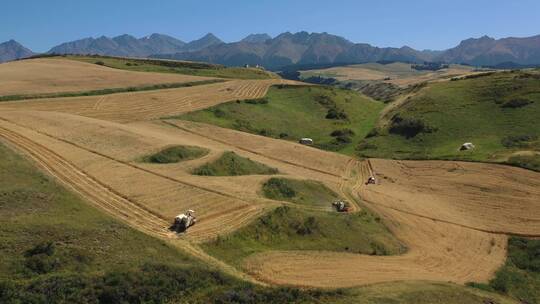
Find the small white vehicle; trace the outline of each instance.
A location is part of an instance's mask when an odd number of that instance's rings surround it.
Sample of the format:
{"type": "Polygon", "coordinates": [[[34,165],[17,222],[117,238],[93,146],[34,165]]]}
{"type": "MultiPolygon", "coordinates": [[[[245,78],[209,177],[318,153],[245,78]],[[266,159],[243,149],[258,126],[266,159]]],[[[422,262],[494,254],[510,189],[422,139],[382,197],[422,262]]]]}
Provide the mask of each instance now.
{"type": "Polygon", "coordinates": [[[170,229],[176,232],[182,232],[186,231],[189,227],[194,225],[197,221],[197,220],[195,216],[195,211],[191,210],[189,210],[183,214],[176,215],[173,225],[170,229]]]}

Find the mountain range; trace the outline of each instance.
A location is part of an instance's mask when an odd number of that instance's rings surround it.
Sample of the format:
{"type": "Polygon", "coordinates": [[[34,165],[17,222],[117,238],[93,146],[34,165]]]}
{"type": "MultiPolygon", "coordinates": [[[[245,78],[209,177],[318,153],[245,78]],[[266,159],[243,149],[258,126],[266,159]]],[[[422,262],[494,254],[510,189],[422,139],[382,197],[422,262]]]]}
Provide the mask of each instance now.
{"type": "MultiPolygon", "coordinates": [[[[371,62],[380,61],[400,61],[413,62],[436,61],[487,66],[506,65],[510,63],[516,65],[540,65],[540,35],[531,37],[495,39],[487,36],[463,40],[458,46],[442,51],[418,50],[405,46],[400,48],[386,47],[377,47],[364,43],[354,43],[342,37],[326,33],[309,33],[304,31],[296,33],[285,32],[273,38],[267,34],[252,34],[237,42],[226,43],[212,34],[208,34],[201,38],[188,43],[167,35],[153,34],[139,39],[127,34],[111,38],[104,36],[97,38],[89,38],[63,43],[50,49],[47,53],[66,54],[94,54],[133,57],[145,57],[209,62],[232,66],[249,65],[261,65],[270,69],[279,69],[286,66],[299,64],[306,65],[371,62]]],[[[6,61],[30,56],[34,53],[12,40],[0,45],[0,61],[6,61]]]]}
{"type": "Polygon", "coordinates": [[[35,55],[32,51],[25,47],[20,44],[14,40],[10,40],[0,44],[0,63],[17,59],[26,58],[35,55]]]}

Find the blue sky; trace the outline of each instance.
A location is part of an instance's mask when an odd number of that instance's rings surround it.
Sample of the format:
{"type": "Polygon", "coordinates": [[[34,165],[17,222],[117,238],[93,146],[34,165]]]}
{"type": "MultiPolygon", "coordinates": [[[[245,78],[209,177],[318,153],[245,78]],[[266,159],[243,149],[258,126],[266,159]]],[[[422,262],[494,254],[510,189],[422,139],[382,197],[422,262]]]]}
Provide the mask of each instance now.
{"type": "Polygon", "coordinates": [[[326,32],[343,36],[354,42],[363,42],[378,46],[401,46],[406,45],[419,49],[444,49],[457,45],[462,39],[487,35],[497,38],[511,36],[520,37],[540,34],[540,1],[536,0],[406,0],[367,1],[339,0],[299,0],[230,0],[226,1],[192,0],[177,1],[103,0],[72,1],[58,0],[40,1],[36,0],[3,1],[0,13],[0,41],[14,39],[35,51],[45,51],[59,43],[86,37],[111,36],[127,33],[139,37],[156,32],[168,34],[186,41],[193,40],[211,31],[226,42],[239,40],[250,33],[268,33],[273,36],[285,31],[326,32]]]}

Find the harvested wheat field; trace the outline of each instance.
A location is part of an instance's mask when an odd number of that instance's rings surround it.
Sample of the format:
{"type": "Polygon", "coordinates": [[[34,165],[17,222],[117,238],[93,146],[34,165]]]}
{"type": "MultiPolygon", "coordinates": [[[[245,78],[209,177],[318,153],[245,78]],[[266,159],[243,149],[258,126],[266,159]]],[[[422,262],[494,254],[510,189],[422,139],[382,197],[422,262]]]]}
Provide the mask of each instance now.
{"type": "MultiPolygon", "coordinates": [[[[171,120],[121,124],[64,113],[12,110],[0,112],[0,136],[29,154],[49,172],[99,207],[139,229],[162,238],[175,238],[167,229],[167,225],[176,214],[186,209],[196,209],[200,222],[189,230],[184,239],[197,243],[231,232],[248,223],[279,203],[261,198],[257,190],[268,176],[207,177],[194,176],[189,173],[195,166],[216,158],[226,150],[278,169],[279,173],[291,178],[307,178],[321,181],[350,200],[358,199],[381,216],[392,231],[410,249],[405,255],[380,257],[330,252],[268,252],[248,257],[243,268],[256,279],[269,283],[321,287],[342,287],[399,280],[429,280],[458,282],[488,280],[505,259],[506,234],[539,235],[540,194],[537,173],[495,165],[438,161],[414,162],[371,160],[371,164],[335,154],[292,143],[196,123],[171,120]],[[168,165],[140,164],[140,157],[174,144],[199,146],[212,151],[202,159],[168,165]],[[374,171],[379,184],[366,186],[362,183],[374,171]]],[[[202,255],[196,247],[184,245],[198,255],[202,255]]]]}
{"type": "MultiPolygon", "coordinates": [[[[146,233],[169,241],[190,253],[237,276],[266,283],[315,287],[343,287],[402,280],[427,280],[463,283],[470,281],[487,281],[505,260],[507,234],[540,237],[540,190],[539,173],[497,165],[438,161],[396,161],[375,159],[364,161],[294,143],[193,122],[162,118],[202,109],[232,100],[262,98],[271,85],[300,83],[279,79],[262,80],[234,80],[184,88],[84,97],[54,98],[0,103],[0,138],[29,156],[46,171],[97,207],[146,233]],[[195,168],[215,160],[228,151],[274,169],[272,176],[319,181],[350,202],[354,212],[364,207],[373,210],[408,249],[405,254],[397,256],[377,256],[319,251],[269,251],[249,256],[242,265],[248,276],[203,252],[197,244],[231,233],[253,221],[274,207],[288,203],[263,198],[260,189],[271,175],[219,176],[200,176],[191,174],[195,168]],[[172,164],[155,164],[143,162],[144,157],[175,145],[194,146],[209,151],[202,157],[172,164]],[[174,216],[188,209],[196,210],[199,222],[180,237],[168,230],[174,216]],[[377,176],[377,184],[366,186],[364,182],[370,174],[377,176]]],[[[138,79],[138,73],[114,70],[94,65],[58,59],[40,59],[11,63],[22,65],[20,77],[27,77],[30,64],[47,71],[53,63],[68,76],[30,79],[32,92],[54,92],[95,89],[113,83],[117,86],[137,85],[136,81],[178,82],[180,78],[190,81],[198,77],[170,75],[143,73],[145,77],[138,79]],[[174,81],[163,80],[168,77],[181,77],[174,81]],[[77,76],[76,71],[84,70],[86,74],[77,76]]],[[[27,84],[14,81],[1,94],[15,94],[27,84]]],[[[324,210],[303,205],[297,208],[324,210]]]]}
{"type": "Polygon", "coordinates": [[[494,165],[438,161],[424,162],[401,162],[385,160],[373,160],[372,168],[366,163],[358,170],[365,179],[373,170],[378,179],[377,185],[357,184],[351,187],[364,200],[365,204],[382,216],[391,229],[408,247],[409,251],[401,256],[378,257],[326,252],[271,252],[253,256],[246,261],[245,267],[251,274],[264,281],[280,284],[287,284],[316,287],[340,287],[399,280],[427,280],[450,281],[462,284],[471,281],[487,281],[505,260],[506,233],[540,237],[540,185],[538,181],[539,173],[494,165]]]}
{"type": "MultiPolygon", "coordinates": [[[[203,239],[215,237],[217,233],[233,229],[261,212],[264,206],[260,206],[255,202],[248,202],[243,199],[205,187],[193,184],[144,169],[136,164],[118,159],[111,152],[114,148],[108,150],[93,144],[94,140],[84,141],[84,138],[70,139],[68,134],[49,135],[46,130],[42,131],[40,127],[46,125],[36,119],[38,115],[25,117],[21,114],[16,124],[4,120],[0,123],[3,130],[15,135],[7,139],[11,140],[16,137],[27,142],[32,142],[62,158],[62,163],[68,163],[74,168],[100,183],[104,187],[124,198],[132,204],[136,205],[159,218],[162,224],[160,233],[168,233],[166,225],[179,213],[188,209],[197,209],[200,220],[205,224],[198,225],[190,231],[190,239],[203,239]],[[26,127],[31,124],[35,129],[26,127]]],[[[117,137],[111,135],[111,142],[117,139],[128,139],[120,142],[126,144],[130,142],[143,143],[152,143],[152,139],[135,140],[142,135],[132,134],[130,139],[127,132],[116,130],[117,137]]],[[[123,202],[117,202],[116,206],[120,217],[126,217],[125,213],[129,213],[132,208],[123,202]]],[[[49,163],[53,170],[61,169],[49,159],[44,159],[43,162],[49,163]]],[[[70,125],[74,128],[73,122],[63,118],[63,124],[61,128],[70,125]]],[[[67,177],[64,183],[71,184],[71,180],[67,177]]],[[[10,113],[6,117],[14,117],[16,113],[10,113]]],[[[75,124],[80,126],[86,123],[82,121],[75,124]]],[[[95,125],[96,129],[103,128],[103,125],[95,125]]],[[[138,222],[132,222],[134,226],[139,227],[138,222]]],[[[92,138],[91,134],[85,138],[92,138]]],[[[91,129],[86,125],[87,131],[91,129]]],[[[100,136],[98,131],[95,136],[100,136]]],[[[86,186],[85,182],[82,187],[86,186]]]]}
{"type": "Polygon", "coordinates": [[[119,88],[160,84],[194,82],[213,78],[185,75],[158,73],[138,72],[128,71],[110,68],[94,64],[65,59],[41,59],[31,59],[0,64],[0,96],[15,95],[20,95],[68,92],[77,92],[110,88],[119,88]]]}
{"type": "Polygon", "coordinates": [[[282,84],[294,84],[298,82],[277,79],[270,79],[266,80],[235,80],[218,83],[173,89],[127,93],[122,93],[98,96],[42,99],[37,100],[6,102],[0,103],[0,109],[5,108],[47,111],[53,111],[69,113],[106,120],[120,122],[126,122],[155,119],[160,117],[177,115],[210,107],[225,102],[233,100],[259,98],[263,97],[271,85],[282,84]]]}
{"type": "MultiPolygon", "coordinates": [[[[320,171],[316,166],[325,162],[310,163],[329,153],[298,145],[297,157],[307,153],[312,155],[301,164],[287,162],[239,147],[243,137],[253,136],[237,132],[238,143],[231,145],[196,135],[160,122],[139,123],[132,126],[109,122],[62,113],[38,111],[7,111],[0,114],[0,118],[4,127],[44,146],[60,155],[73,165],[123,196],[154,213],[163,220],[169,221],[178,213],[187,209],[199,210],[198,215],[201,223],[191,229],[188,237],[193,240],[201,241],[235,229],[257,216],[267,207],[275,206],[276,202],[260,198],[257,192],[260,186],[269,176],[244,176],[211,178],[191,175],[193,163],[198,164],[216,157],[226,151],[233,151],[243,156],[279,169],[282,173],[301,178],[305,176],[324,181],[334,188],[338,188],[339,178],[320,171]],[[141,157],[171,145],[189,145],[202,147],[211,150],[210,154],[202,160],[195,160],[179,164],[165,165],[156,165],[140,163],[141,157]]],[[[278,146],[278,140],[266,139],[271,145],[278,146]]],[[[347,157],[337,156],[342,162],[346,165],[347,157]]],[[[327,158],[326,165],[330,167],[332,158],[327,158]]]]}

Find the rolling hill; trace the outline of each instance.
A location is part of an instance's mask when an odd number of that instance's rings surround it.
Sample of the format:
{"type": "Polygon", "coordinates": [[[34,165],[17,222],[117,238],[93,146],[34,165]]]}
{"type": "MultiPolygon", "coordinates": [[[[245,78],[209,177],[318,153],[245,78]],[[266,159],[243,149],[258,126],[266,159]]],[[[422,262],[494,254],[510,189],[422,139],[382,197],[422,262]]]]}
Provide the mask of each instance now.
{"type": "Polygon", "coordinates": [[[540,84],[540,74],[536,71],[508,71],[495,73],[479,74],[452,81],[433,83],[405,101],[403,105],[388,112],[379,124],[358,147],[358,152],[361,156],[406,159],[453,159],[475,161],[507,163],[531,169],[540,170],[540,125],[537,119],[540,115],[540,96],[537,89],[540,84]],[[460,146],[466,142],[471,142],[477,147],[468,151],[460,151],[460,146]]]}

